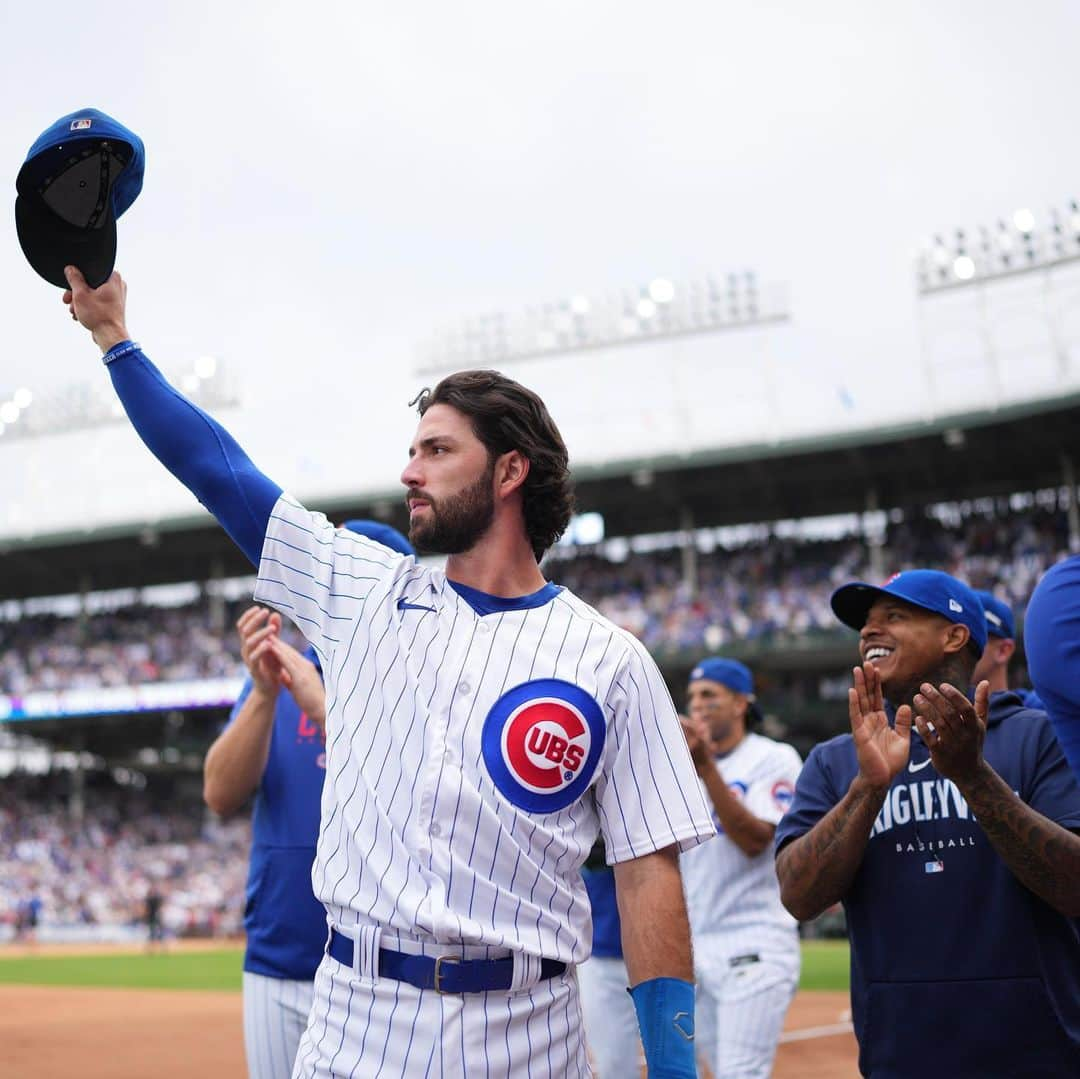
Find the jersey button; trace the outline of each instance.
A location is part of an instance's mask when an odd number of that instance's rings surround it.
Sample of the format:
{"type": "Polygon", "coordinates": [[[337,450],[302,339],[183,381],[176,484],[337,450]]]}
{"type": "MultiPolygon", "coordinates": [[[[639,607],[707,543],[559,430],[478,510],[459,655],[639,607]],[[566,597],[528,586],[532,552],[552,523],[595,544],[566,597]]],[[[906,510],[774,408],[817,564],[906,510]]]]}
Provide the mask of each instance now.
{"type": "Polygon", "coordinates": [[[459,693],[463,695],[467,695],[471,689],[470,685],[466,682],[461,682],[458,688],[459,693]]]}
{"type": "Polygon", "coordinates": [[[439,837],[441,833],[441,829],[438,823],[433,823],[430,828],[430,835],[435,838],[439,837]]]}
{"type": "Polygon", "coordinates": [[[490,628],[489,624],[483,621],[481,621],[478,627],[478,632],[485,634],[489,632],[490,628]]]}

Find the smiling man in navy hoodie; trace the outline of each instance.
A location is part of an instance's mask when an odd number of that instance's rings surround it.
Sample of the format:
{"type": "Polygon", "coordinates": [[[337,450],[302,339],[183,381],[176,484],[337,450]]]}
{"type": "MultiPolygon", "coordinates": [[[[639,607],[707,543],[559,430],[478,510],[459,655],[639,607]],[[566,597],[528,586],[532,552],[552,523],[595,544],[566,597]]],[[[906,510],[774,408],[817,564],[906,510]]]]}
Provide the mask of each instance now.
{"type": "Polygon", "coordinates": [[[915,569],[896,575],[882,588],[860,583],[845,585],[831,599],[837,617],[860,632],[860,658],[848,700],[852,732],[816,746],[803,766],[792,806],[777,828],[777,868],[784,905],[799,919],[811,919],[839,900],[845,907],[851,944],[852,1005],[862,1074],[877,1077],[921,1076],[960,1079],[1080,1075],[1080,797],[1080,788],[1067,766],[1044,713],[1025,708],[1015,693],[990,694],[986,681],[970,694],[971,675],[986,643],[986,621],[978,598],[967,586],[942,572],[915,569]]]}

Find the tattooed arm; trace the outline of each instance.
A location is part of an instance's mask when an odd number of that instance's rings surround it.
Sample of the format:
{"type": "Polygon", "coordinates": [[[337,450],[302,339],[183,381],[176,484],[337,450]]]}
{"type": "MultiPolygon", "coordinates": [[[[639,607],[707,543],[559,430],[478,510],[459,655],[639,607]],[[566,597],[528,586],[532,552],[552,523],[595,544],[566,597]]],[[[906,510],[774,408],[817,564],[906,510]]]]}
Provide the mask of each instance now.
{"type": "Polygon", "coordinates": [[[1021,800],[983,757],[982,750],[986,732],[989,703],[989,685],[985,681],[977,687],[974,704],[952,686],[923,685],[914,701],[920,733],[930,748],[935,768],[956,784],[997,853],[1022,883],[1062,915],[1080,917],[1080,837],[1052,821],[1021,800]]]}
{"type": "Polygon", "coordinates": [[[1068,917],[1080,917],[1080,837],[1045,817],[1021,801],[990,765],[984,761],[974,778],[956,784],[994,848],[1016,877],[1028,888],[1056,910],[1068,917]]]}
{"type": "Polygon", "coordinates": [[[783,905],[797,920],[806,921],[816,917],[846,894],[859,868],[874,821],[884,801],[888,788],[873,787],[858,775],[842,800],[808,832],[788,844],[777,854],[776,867],[783,905]]]}
{"type": "Polygon", "coordinates": [[[849,717],[860,770],[845,794],[811,829],[781,849],[775,861],[783,904],[799,920],[811,919],[845,896],[858,870],[873,825],[894,776],[908,763],[912,710],[905,705],[898,710],[894,726],[890,726],[885,712],[880,676],[871,663],[853,669],[853,688],[849,690],[849,717]]]}

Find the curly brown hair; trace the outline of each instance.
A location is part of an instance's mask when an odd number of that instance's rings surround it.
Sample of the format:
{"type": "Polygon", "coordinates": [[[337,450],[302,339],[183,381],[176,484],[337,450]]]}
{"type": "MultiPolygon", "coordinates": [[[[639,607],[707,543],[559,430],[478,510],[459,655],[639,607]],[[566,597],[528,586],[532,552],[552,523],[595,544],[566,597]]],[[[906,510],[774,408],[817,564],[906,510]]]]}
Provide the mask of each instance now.
{"type": "Polygon", "coordinates": [[[425,389],[415,401],[421,417],[433,404],[449,405],[467,417],[477,438],[483,443],[492,458],[516,450],[529,461],[529,471],[522,488],[525,530],[538,563],[564,532],[574,511],[574,497],[565,444],[543,401],[537,394],[513,380],[493,370],[472,370],[455,373],[444,378],[432,389],[425,389]]]}

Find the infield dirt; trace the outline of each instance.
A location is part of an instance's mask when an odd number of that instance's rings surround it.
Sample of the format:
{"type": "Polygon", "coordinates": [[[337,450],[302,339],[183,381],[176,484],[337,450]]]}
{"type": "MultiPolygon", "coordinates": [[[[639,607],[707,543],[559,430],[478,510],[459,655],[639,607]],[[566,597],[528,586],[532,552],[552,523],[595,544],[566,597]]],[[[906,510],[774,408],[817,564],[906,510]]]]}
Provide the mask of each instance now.
{"type": "MultiPolygon", "coordinates": [[[[240,993],[231,992],[61,988],[34,986],[0,986],[0,1040],[3,1076],[16,1079],[134,1079],[244,1079],[240,993]]],[[[774,1076],[779,1079],[844,1079],[856,1076],[854,1039],[849,1032],[813,1033],[843,1027],[849,1001],[846,993],[813,992],[798,994],[789,1013],[786,1029],[812,1035],[780,1045],[774,1076]]]]}

